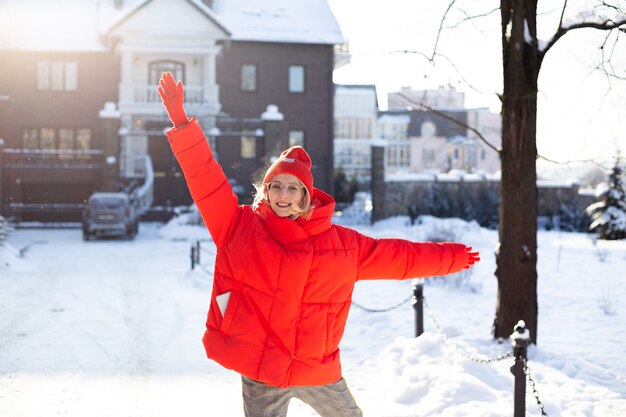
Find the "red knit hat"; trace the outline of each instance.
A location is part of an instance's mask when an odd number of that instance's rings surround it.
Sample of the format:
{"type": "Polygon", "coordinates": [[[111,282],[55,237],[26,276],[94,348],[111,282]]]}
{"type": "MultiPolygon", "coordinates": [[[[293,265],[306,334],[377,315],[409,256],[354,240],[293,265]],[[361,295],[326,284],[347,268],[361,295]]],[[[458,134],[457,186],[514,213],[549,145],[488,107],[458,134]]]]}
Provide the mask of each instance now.
{"type": "Polygon", "coordinates": [[[310,195],[312,195],[313,187],[313,177],[311,171],[312,163],[310,157],[302,146],[294,146],[282,152],[280,156],[273,162],[266,172],[263,182],[264,185],[268,183],[274,176],[285,173],[296,176],[304,185],[310,195]]]}

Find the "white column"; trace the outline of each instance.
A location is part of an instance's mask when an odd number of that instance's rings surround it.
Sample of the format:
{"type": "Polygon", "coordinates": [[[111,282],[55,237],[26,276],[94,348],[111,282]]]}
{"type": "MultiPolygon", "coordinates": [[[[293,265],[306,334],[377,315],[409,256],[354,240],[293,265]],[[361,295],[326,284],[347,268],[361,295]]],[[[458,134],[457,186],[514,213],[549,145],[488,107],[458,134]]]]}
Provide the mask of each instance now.
{"type": "Polygon", "coordinates": [[[203,82],[203,102],[209,102],[217,99],[214,94],[216,85],[215,74],[215,61],[216,57],[213,53],[209,53],[204,55],[203,62],[203,72],[202,76],[203,82]]]}
{"type": "Polygon", "coordinates": [[[133,64],[133,55],[132,51],[126,50],[121,50],[121,73],[119,91],[120,103],[130,103],[134,101],[133,86],[132,78],[133,64]]]}

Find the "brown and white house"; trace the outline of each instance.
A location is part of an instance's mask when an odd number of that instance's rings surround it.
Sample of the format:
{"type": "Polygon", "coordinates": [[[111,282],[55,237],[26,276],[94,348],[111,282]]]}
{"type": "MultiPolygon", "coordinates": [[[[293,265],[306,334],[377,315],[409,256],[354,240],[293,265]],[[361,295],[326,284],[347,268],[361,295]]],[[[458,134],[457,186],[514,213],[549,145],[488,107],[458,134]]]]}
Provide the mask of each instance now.
{"type": "Polygon", "coordinates": [[[332,193],[333,159],[333,70],[345,57],[336,54],[335,46],[344,43],[340,29],[325,0],[292,1],[288,0],[72,0],[57,2],[40,0],[5,0],[0,7],[0,214],[25,220],[76,219],[87,197],[96,190],[133,192],[144,208],[167,208],[191,202],[180,170],[169,149],[163,130],[171,126],[155,90],[162,71],[170,71],[185,84],[187,114],[199,120],[224,170],[236,188],[242,202],[250,201],[251,178],[288,145],[301,144],[311,153],[316,186],[332,193]]]}

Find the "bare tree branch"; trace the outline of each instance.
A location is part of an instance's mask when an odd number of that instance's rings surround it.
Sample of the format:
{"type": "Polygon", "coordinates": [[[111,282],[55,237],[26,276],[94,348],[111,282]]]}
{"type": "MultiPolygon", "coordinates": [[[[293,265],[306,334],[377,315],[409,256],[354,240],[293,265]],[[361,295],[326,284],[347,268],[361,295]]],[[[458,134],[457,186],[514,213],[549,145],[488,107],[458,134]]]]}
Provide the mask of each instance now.
{"type": "Polygon", "coordinates": [[[606,56],[607,52],[607,45],[610,39],[612,32],[608,32],[600,48],[602,57],[601,62],[596,68],[601,69],[602,73],[603,71],[607,77],[607,81],[611,87],[611,78],[622,80],[626,80],[626,77],[618,75],[612,63],[613,55],[617,46],[618,40],[618,36],[613,43],[613,45],[609,48],[608,57],[606,56]]]}
{"type": "Polygon", "coordinates": [[[563,27],[563,20],[565,12],[567,5],[568,0],[565,0],[563,6],[561,10],[561,16],[560,14],[559,24],[557,30],[563,27]]]}
{"type": "Polygon", "coordinates": [[[457,0],[452,0],[449,4],[440,22],[440,24],[438,30],[437,35],[431,56],[430,60],[433,61],[436,54],[440,36],[442,32],[443,26],[444,23],[447,15],[449,13],[453,6],[456,1],[457,0]]]}
{"type": "MultiPolygon", "coordinates": [[[[452,60],[446,55],[439,53],[435,53],[434,57],[439,57],[447,61],[454,70],[462,82],[466,85],[471,89],[476,92],[483,95],[491,95],[495,93],[491,92],[483,91],[476,87],[467,80],[456,66],[452,60]]],[[[384,54],[413,54],[418,55],[423,57],[431,63],[434,63],[434,58],[429,57],[423,53],[419,51],[413,50],[406,50],[399,50],[384,52],[384,54]]]]}
{"type": "Polygon", "coordinates": [[[603,164],[596,159],[584,159],[578,160],[558,161],[554,160],[541,155],[537,155],[537,159],[540,159],[553,164],[560,165],[564,165],[584,163],[590,163],[598,166],[602,168],[607,168],[607,166],[603,164]]]}
{"type": "Polygon", "coordinates": [[[561,22],[559,27],[554,35],[546,45],[544,49],[540,52],[542,60],[548,50],[561,38],[568,32],[579,29],[591,28],[599,30],[609,30],[617,29],[621,31],[626,31],[626,27],[621,27],[626,25],[626,16],[617,21],[608,20],[603,22],[582,22],[563,27],[561,22]]]}
{"type": "Polygon", "coordinates": [[[463,23],[467,21],[476,19],[478,18],[487,17],[496,12],[500,10],[500,7],[496,7],[496,8],[484,13],[474,15],[470,15],[465,11],[463,9],[459,9],[461,13],[465,15],[465,18],[462,19],[458,22],[453,25],[446,28],[447,29],[454,29],[458,27],[463,23]]]}

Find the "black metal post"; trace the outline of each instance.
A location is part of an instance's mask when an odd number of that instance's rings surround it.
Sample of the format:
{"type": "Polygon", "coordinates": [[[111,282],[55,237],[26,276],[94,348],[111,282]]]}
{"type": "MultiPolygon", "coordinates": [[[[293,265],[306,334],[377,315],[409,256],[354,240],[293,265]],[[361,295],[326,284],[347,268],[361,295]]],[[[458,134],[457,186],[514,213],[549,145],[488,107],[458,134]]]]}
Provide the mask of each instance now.
{"type": "Polygon", "coordinates": [[[196,264],[200,264],[200,240],[196,241],[196,264]]]}
{"type": "Polygon", "coordinates": [[[514,331],[511,337],[513,348],[513,352],[515,360],[514,365],[509,369],[514,376],[514,417],[525,417],[526,382],[525,364],[527,359],[527,348],[530,341],[529,332],[523,320],[520,320],[514,328],[514,331]]]}
{"type": "Polygon", "coordinates": [[[413,306],[415,310],[415,334],[417,338],[424,332],[423,315],[423,285],[420,283],[415,283],[413,287],[414,293],[413,291],[414,296],[413,301],[413,306]]]}
{"type": "Polygon", "coordinates": [[[196,255],[195,256],[196,247],[192,245],[191,248],[191,252],[190,256],[191,260],[191,270],[194,270],[195,267],[196,255]]]}

